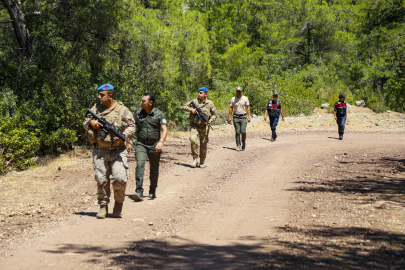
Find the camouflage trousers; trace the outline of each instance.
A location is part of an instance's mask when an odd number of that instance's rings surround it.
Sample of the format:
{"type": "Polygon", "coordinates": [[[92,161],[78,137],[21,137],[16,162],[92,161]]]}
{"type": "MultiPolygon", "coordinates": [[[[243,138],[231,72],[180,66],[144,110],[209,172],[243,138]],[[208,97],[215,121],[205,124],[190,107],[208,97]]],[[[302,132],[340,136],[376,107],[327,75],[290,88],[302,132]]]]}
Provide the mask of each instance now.
{"type": "Polygon", "coordinates": [[[110,182],[112,183],[115,201],[119,203],[123,203],[125,198],[125,191],[128,178],[128,168],[127,157],[128,153],[125,146],[115,150],[105,150],[97,148],[93,149],[93,161],[95,177],[98,189],[98,205],[107,205],[110,201],[110,182]]]}
{"type": "Polygon", "coordinates": [[[192,124],[191,127],[190,137],[191,145],[191,150],[193,158],[197,158],[198,156],[198,142],[200,142],[200,159],[204,159],[206,158],[206,154],[207,144],[209,140],[209,127],[210,126],[206,125],[199,126],[192,124]]]}

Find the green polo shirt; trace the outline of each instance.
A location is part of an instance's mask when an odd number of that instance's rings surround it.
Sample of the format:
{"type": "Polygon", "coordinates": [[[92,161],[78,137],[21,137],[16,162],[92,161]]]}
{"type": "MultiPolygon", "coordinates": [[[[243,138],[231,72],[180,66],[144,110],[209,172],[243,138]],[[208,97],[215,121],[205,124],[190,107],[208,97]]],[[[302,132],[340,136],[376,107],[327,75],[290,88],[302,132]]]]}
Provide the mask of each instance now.
{"type": "Polygon", "coordinates": [[[160,139],[161,126],[167,125],[167,122],[162,111],[158,110],[160,109],[153,108],[151,112],[148,115],[145,110],[139,110],[136,114],[135,119],[137,139],[141,141],[149,140],[153,140],[160,139]]]}

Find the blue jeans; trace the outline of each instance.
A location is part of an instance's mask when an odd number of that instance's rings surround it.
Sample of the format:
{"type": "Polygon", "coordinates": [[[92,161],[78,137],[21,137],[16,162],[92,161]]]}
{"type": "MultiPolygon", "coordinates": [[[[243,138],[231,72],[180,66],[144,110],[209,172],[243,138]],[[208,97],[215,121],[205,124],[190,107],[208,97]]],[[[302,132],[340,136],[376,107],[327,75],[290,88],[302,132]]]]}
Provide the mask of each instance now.
{"type": "Polygon", "coordinates": [[[344,133],[345,126],[346,120],[346,116],[348,115],[343,115],[345,116],[337,116],[337,120],[338,128],[339,135],[343,135],[344,133]]]}
{"type": "Polygon", "coordinates": [[[272,135],[273,137],[277,137],[276,132],[276,127],[278,123],[279,119],[279,117],[272,117],[268,118],[270,119],[270,126],[272,131],[272,135]]]}

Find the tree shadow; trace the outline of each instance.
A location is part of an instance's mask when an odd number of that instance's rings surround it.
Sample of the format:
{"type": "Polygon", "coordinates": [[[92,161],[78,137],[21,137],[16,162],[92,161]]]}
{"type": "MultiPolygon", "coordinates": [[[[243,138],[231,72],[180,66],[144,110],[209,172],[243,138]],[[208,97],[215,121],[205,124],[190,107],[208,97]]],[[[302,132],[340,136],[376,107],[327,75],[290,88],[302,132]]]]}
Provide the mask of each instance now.
{"type": "Polygon", "coordinates": [[[340,179],[322,179],[319,181],[304,181],[294,182],[302,185],[290,190],[292,191],[311,192],[326,192],[346,194],[357,194],[356,200],[361,204],[368,204],[372,201],[386,201],[399,207],[405,208],[405,177],[399,177],[395,172],[405,172],[405,160],[400,158],[381,158],[377,159],[358,161],[340,161],[339,164],[348,165],[348,168],[340,171],[345,176],[340,179]],[[349,168],[358,164],[362,169],[360,176],[358,172],[352,172],[349,168]]]}
{"type": "Polygon", "coordinates": [[[271,269],[405,269],[405,263],[404,256],[405,234],[393,234],[387,231],[350,227],[331,227],[323,226],[306,229],[290,227],[278,228],[278,235],[284,233],[293,233],[299,236],[312,239],[308,241],[278,240],[278,238],[257,238],[250,236],[242,237],[229,245],[220,245],[196,243],[187,239],[173,237],[166,241],[148,240],[128,242],[120,248],[111,248],[103,246],[71,245],[60,245],[54,250],[42,250],[47,253],[60,254],[68,253],[79,254],[92,253],[92,257],[86,262],[106,264],[102,267],[117,267],[121,269],[271,269]],[[251,244],[240,244],[244,241],[249,241],[251,244]]]}

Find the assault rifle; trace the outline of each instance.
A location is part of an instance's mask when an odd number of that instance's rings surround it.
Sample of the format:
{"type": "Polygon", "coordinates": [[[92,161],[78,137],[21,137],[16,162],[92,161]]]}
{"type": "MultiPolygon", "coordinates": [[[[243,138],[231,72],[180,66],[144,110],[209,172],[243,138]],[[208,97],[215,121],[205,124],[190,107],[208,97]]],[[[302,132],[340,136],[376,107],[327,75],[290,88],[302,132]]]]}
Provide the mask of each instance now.
{"type": "MultiPolygon", "coordinates": [[[[89,112],[94,118],[98,120],[98,122],[102,124],[102,130],[100,134],[100,139],[104,140],[108,132],[111,131],[115,134],[115,136],[127,142],[132,146],[135,148],[135,144],[134,146],[130,141],[128,141],[126,137],[122,132],[118,130],[111,124],[105,119],[102,117],[100,117],[96,114],[90,109],[87,109],[86,114],[86,116],[89,112]]],[[[114,140],[112,140],[110,144],[110,148],[114,143],[114,140]]]]}
{"type": "Polygon", "coordinates": [[[206,116],[199,107],[196,107],[198,106],[194,103],[193,99],[192,102],[191,100],[192,104],[195,108],[197,112],[197,115],[203,118],[204,121],[200,124],[207,123],[212,130],[214,130],[212,126],[209,123],[209,121],[206,116]]]}

